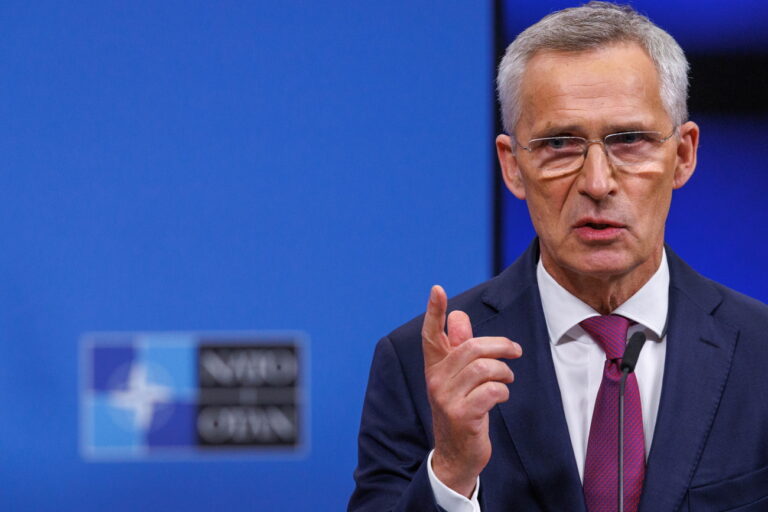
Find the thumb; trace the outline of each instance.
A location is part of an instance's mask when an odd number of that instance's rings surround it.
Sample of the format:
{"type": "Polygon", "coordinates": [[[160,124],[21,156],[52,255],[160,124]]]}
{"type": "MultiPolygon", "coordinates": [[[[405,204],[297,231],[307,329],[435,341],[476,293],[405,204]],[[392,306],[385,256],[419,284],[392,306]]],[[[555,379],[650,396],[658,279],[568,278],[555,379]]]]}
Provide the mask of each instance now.
{"type": "Polygon", "coordinates": [[[461,344],[467,340],[473,337],[471,322],[469,317],[464,311],[455,310],[448,315],[447,320],[448,338],[451,346],[455,347],[461,344]]]}

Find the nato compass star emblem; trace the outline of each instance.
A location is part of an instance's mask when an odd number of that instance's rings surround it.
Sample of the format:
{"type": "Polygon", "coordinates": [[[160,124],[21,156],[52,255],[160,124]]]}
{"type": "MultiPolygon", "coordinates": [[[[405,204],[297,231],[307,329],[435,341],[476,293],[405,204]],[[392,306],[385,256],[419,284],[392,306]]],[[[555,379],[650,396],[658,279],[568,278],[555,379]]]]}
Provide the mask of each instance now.
{"type": "Polygon", "coordinates": [[[148,380],[147,370],[144,364],[132,364],[126,390],[114,390],[109,395],[109,403],[116,408],[132,411],[134,420],[134,428],[146,431],[152,423],[153,411],[156,404],[169,403],[171,396],[170,388],[152,383],[148,380]]]}

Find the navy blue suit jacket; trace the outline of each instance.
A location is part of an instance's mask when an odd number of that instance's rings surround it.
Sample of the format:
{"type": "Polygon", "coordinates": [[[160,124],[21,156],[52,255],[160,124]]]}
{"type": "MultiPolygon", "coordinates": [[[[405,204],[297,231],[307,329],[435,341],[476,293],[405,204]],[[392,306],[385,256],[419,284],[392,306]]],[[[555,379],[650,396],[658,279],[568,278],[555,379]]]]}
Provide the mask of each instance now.
{"type": "MultiPolygon", "coordinates": [[[[669,296],[668,344],[659,410],[639,510],[646,512],[673,511],[768,511],[768,306],[700,276],[667,248],[671,280],[669,296]]],[[[474,336],[505,336],[522,344],[524,356],[507,362],[516,375],[508,401],[490,410],[491,459],[481,475],[480,502],[483,512],[538,511],[587,511],[558,388],[535,273],[539,247],[536,240],[520,258],[497,277],[450,300],[449,309],[460,309],[470,314],[474,336]]],[[[423,317],[418,317],[385,337],[377,344],[364,404],[359,437],[359,460],[355,473],[356,487],[348,508],[354,511],[437,511],[424,462],[433,444],[430,408],[426,394],[420,333],[423,317]]]]}

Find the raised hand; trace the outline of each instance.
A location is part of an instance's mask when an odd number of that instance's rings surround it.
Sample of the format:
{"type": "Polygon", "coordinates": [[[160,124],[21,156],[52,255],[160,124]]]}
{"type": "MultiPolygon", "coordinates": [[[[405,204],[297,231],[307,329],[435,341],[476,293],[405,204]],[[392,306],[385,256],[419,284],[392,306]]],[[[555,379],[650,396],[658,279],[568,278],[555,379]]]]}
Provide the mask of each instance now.
{"type": "Polygon", "coordinates": [[[447,335],[445,331],[446,324],[447,296],[441,286],[434,286],[431,291],[422,329],[422,337],[427,389],[432,411],[435,448],[432,460],[433,470],[439,480],[458,493],[468,497],[472,494],[478,476],[491,457],[491,445],[488,432],[488,412],[496,404],[509,399],[509,383],[513,382],[514,376],[508,365],[498,358],[519,358],[522,353],[521,346],[505,337],[473,337],[471,322],[468,315],[461,311],[453,311],[447,318],[447,335]]]}

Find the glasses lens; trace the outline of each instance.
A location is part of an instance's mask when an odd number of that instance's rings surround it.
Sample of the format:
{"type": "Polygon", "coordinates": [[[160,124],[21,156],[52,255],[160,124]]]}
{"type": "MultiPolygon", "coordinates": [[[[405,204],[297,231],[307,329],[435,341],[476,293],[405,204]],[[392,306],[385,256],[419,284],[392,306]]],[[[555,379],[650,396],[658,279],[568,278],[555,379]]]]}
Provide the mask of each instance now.
{"type": "Polygon", "coordinates": [[[661,143],[662,137],[659,132],[627,132],[609,135],[605,139],[605,145],[609,154],[616,164],[627,166],[633,166],[650,163],[658,160],[661,154],[661,143]]]}
{"type": "Polygon", "coordinates": [[[529,142],[529,147],[535,166],[543,172],[554,173],[572,170],[580,166],[584,152],[585,140],[578,137],[551,137],[547,138],[535,139],[529,142]]]}

